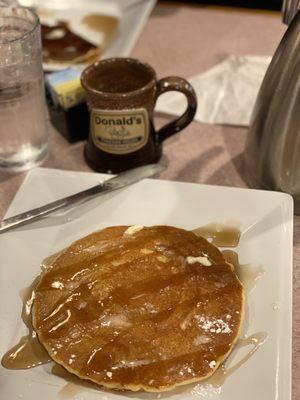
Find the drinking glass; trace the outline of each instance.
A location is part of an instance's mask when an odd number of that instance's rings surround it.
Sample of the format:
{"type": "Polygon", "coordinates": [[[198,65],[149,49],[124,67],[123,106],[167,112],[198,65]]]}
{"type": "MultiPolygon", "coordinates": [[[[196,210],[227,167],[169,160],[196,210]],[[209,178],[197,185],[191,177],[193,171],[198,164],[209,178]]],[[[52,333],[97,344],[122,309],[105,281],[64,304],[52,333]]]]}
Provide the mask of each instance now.
{"type": "Polygon", "coordinates": [[[18,171],[28,169],[42,162],[47,153],[48,139],[44,86],[42,64],[41,39],[39,18],[30,10],[20,7],[0,7],[0,169],[10,171],[18,171]]]}

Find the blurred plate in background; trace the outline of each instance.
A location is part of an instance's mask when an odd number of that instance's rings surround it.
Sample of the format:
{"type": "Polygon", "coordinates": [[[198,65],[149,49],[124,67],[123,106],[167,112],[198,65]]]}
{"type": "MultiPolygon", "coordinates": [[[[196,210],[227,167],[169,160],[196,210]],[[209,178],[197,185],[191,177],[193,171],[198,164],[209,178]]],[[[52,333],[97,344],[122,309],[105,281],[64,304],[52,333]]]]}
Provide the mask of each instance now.
{"type": "MultiPolygon", "coordinates": [[[[64,0],[64,2],[57,0],[19,0],[22,6],[34,7],[40,18],[42,24],[53,26],[62,21],[67,23],[68,27],[72,32],[93,45],[99,47],[100,58],[114,57],[119,56],[129,56],[132,49],[144,25],[156,2],[155,0],[64,0]]],[[[51,60],[44,62],[44,69],[49,71],[60,70],[75,64],[71,62],[51,60]]],[[[79,66],[84,68],[85,64],[77,64],[79,66]]],[[[93,61],[89,59],[87,63],[93,61]]]]}

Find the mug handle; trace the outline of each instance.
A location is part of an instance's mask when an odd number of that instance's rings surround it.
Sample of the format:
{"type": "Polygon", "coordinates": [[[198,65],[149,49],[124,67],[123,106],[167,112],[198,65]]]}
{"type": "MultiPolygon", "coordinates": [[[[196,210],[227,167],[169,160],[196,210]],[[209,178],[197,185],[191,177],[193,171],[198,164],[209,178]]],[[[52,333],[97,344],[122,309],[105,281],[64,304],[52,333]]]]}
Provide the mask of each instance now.
{"type": "Polygon", "coordinates": [[[163,142],[167,138],[177,133],[186,127],[193,119],[195,115],[197,108],[197,97],[195,92],[193,88],[188,81],[179,77],[171,76],[159,80],[157,83],[157,87],[156,100],[162,94],[169,91],[177,91],[182,93],[186,96],[188,104],[186,110],[183,115],[159,129],[157,133],[157,139],[159,143],[163,142]]]}

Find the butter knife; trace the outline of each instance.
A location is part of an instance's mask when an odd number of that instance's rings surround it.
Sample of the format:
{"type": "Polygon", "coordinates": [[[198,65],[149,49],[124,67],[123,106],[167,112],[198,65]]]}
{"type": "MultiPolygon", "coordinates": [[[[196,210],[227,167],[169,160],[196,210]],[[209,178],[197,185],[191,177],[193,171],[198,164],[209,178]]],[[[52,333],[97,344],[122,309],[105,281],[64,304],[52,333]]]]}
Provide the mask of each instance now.
{"type": "Polygon", "coordinates": [[[10,230],[18,226],[27,224],[43,217],[49,214],[83,201],[101,194],[107,193],[124,187],[151,176],[162,171],[165,167],[160,164],[151,164],[139,167],[123,172],[118,175],[92,187],[83,191],[77,193],[55,201],[40,207],[32,209],[4,220],[0,224],[0,233],[10,230]]]}

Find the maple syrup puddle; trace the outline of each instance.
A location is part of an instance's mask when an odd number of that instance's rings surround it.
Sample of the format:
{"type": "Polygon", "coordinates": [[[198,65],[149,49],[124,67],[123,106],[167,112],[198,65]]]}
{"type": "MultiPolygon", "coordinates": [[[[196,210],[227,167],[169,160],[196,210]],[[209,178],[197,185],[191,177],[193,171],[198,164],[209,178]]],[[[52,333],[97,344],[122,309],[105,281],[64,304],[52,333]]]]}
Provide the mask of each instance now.
{"type": "MultiPolygon", "coordinates": [[[[231,366],[226,366],[230,361],[228,360],[221,364],[217,370],[213,374],[213,375],[206,380],[197,384],[191,389],[191,393],[194,394],[206,395],[208,396],[213,393],[216,394],[221,392],[221,388],[225,382],[232,374],[246,363],[264,343],[269,335],[265,332],[257,332],[257,333],[238,339],[238,340],[234,348],[233,353],[237,353],[241,349],[245,347],[251,346],[251,349],[242,357],[235,363],[231,366]]],[[[229,357],[231,359],[232,357],[232,353],[229,357]]]]}
{"type": "MultiPolygon", "coordinates": [[[[9,350],[2,358],[1,362],[2,366],[8,369],[29,369],[53,361],[39,341],[33,329],[31,319],[31,308],[34,297],[34,289],[40,277],[37,277],[30,287],[21,291],[20,296],[23,300],[22,319],[29,331],[28,335],[21,338],[18,344],[9,350]]],[[[227,367],[228,360],[219,367],[210,378],[198,384],[193,384],[191,391],[193,394],[205,393],[214,388],[218,391],[226,380],[252,356],[266,340],[267,336],[267,332],[260,332],[239,339],[234,348],[234,354],[240,349],[249,346],[253,347],[241,359],[232,366],[227,367]]],[[[218,247],[237,247],[240,239],[241,233],[237,228],[227,226],[221,224],[214,223],[192,230],[195,234],[211,240],[211,242],[218,247]]],[[[106,391],[106,388],[101,388],[91,382],[86,382],[70,373],[58,364],[54,364],[52,371],[53,374],[62,378],[68,383],[58,393],[60,399],[69,399],[88,389],[106,391]]],[[[247,294],[255,287],[257,282],[264,272],[262,267],[253,268],[249,265],[240,265],[237,252],[230,250],[223,250],[222,252],[227,262],[233,265],[238,276],[242,283],[247,294]]],[[[42,270],[50,268],[53,261],[61,252],[59,252],[43,260],[41,266],[42,270]]]]}
{"type": "Polygon", "coordinates": [[[192,232],[196,234],[197,236],[201,236],[207,239],[210,239],[211,243],[218,247],[237,247],[239,243],[241,232],[238,228],[230,226],[225,224],[215,223],[211,223],[204,226],[193,229],[192,232]]]}
{"type": "MultiPolygon", "coordinates": [[[[2,366],[7,369],[30,369],[53,361],[50,357],[48,353],[39,341],[37,335],[33,329],[31,317],[31,309],[34,298],[34,291],[39,279],[39,275],[29,287],[21,290],[20,293],[20,297],[23,303],[21,317],[29,332],[28,335],[22,337],[19,342],[3,355],[1,362],[2,366]]],[[[43,270],[50,268],[52,263],[61,252],[59,252],[50,256],[43,260],[40,267],[43,270]]]]}
{"type": "Polygon", "coordinates": [[[31,308],[34,297],[34,289],[39,279],[39,277],[34,280],[34,281],[30,287],[25,289],[20,292],[20,296],[23,301],[23,305],[21,317],[24,323],[27,327],[29,331],[28,335],[21,338],[18,344],[13,347],[2,357],[1,362],[2,366],[8,369],[27,369],[35,367],[52,361],[48,353],[40,343],[35,332],[33,330],[31,318],[31,308]]]}
{"type": "Polygon", "coordinates": [[[258,281],[264,273],[264,269],[260,266],[255,267],[247,264],[243,265],[239,263],[238,255],[235,251],[231,250],[223,250],[222,253],[227,263],[229,263],[233,266],[238,277],[242,283],[245,291],[246,296],[251,291],[254,289],[258,281]]]}

